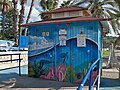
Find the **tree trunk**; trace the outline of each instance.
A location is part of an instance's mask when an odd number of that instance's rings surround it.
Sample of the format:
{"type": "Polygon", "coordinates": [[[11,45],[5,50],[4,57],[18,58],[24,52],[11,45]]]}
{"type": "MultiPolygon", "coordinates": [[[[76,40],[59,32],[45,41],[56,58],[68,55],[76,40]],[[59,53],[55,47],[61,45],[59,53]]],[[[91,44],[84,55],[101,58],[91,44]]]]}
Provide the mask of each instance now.
{"type": "MultiPolygon", "coordinates": [[[[34,1],[35,0],[32,0],[30,8],[28,15],[26,22],[27,24],[28,22],[29,21],[32,10],[32,8],[34,4],[33,5],[34,1]]],[[[25,29],[25,31],[24,35],[27,36],[27,29],[25,29]]]]}
{"type": "Polygon", "coordinates": [[[18,38],[19,40],[18,33],[18,22],[17,24],[18,20],[17,22],[18,16],[17,18],[18,14],[17,9],[17,4],[18,0],[17,1],[13,0],[12,0],[14,7],[14,19],[13,17],[14,21],[13,19],[14,23],[14,35],[15,41],[18,45],[18,38]]]}
{"type": "Polygon", "coordinates": [[[2,14],[3,20],[1,34],[2,32],[2,39],[4,39],[4,35],[5,27],[5,8],[6,0],[4,0],[3,3],[2,7],[3,5],[2,9],[2,14]]]}
{"type": "Polygon", "coordinates": [[[112,45],[111,45],[109,50],[110,52],[109,58],[108,61],[108,66],[111,67],[113,66],[113,64],[118,62],[116,57],[115,54],[114,50],[115,46],[113,42],[112,45]]]}
{"type": "Polygon", "coordinates": [[[21,0],[21,8],[19,18],[19,20],[18,30],[19,34],[19,40],[20,38],[21,33],[22,34],[21,26],[20,26],[23,22],[24,15],[25,5],[24,7],[25,0],[21,0]]]}
{"type": "Polygon", "coordinates": [[[27,24],[28,22],[29,21],[32,10],[32,8],[34,4],[33,5],[34,1],[35,0],[32,0],[30,8],[28,15],[26,22],[27,24]]]}
{"type": "Polygon", "coordinates": [[[119,42],[120,44],[120,34],[119,37],[116,39],[115,44],[116,46],[119,42]]]}

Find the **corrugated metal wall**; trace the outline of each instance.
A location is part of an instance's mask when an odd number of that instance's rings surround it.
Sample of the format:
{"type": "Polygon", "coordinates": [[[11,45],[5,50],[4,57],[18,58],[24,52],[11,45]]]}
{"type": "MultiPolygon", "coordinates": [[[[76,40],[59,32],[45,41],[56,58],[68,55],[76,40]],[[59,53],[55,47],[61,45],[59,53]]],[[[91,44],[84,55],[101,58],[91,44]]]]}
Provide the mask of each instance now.
{"type": "Polygon", "coordinates": [[[28,32],[29,30],[29,76],[39,77],[41,78],[58,80],[60,81],[73,82],[80,83],[80,82],[84,76],[88,69],[91,63],[93,63],[98,57],[98,45],[99,47],[98,38],[99,35],[98,30],[98,22],[79,22],[77,23],[70,23],[66,25],[66,23],[63,23],[58,25],[52,24],[47,25],[35,26],[29,27],[28,32]],[[79,35],[81,31],[82,31],[85,36],[86,34],[87,39],[86,40],[86,47],[77,47],[77,36],[79,35]],[[64,29],[67,31],[67,35],[66,45],[64,46],[60,46],[59,34],[59,30],[62,30],[60,29],[64,29]]]}

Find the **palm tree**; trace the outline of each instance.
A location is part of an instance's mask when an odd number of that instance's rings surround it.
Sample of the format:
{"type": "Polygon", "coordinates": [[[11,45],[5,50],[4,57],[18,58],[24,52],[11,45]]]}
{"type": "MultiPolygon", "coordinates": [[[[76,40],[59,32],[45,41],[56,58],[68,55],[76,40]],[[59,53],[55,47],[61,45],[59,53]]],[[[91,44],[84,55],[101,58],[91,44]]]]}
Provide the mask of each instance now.
{"type": "Polygon", "coordinates": [[[118,0],[113,0],[115,1],[111,0],[83,0],[83,1],[76,4],[76,5],[80,5],[80,6],[85,4],[86,3],[87,3],[87,7],[91,12],[93,15],[93,17],[108,18],[112,18],[112,20],[108,22],[112,27],[115,33],[119,34],[120,32],[120,22],[119,24],[120,16],[120,1],[118,0]]]}
{"type": "Polygon", "coordinates": [[[5,4],[3,0],[0,0],[0,10],[1,12],[3,8],[3,4],[4,4],[6,11],[10,8],[10,5],[8,1],[4,1],[6,2],[5,4]]]}
{"type": "Polygon", "coordinates": [[[119,9],[120,11],[120,0],[113,0],[116,2],[117,6],[119,9]]]}
{"type": "Polygon", "coordinates": [[[2,11],[2,6],[3,2],[4,1],[0,0],[0,11],[2,11]]]}
{"type": "Polygon", "coordinates": [[[20,25],[21,24],[23,23],[24,14],[25,8],[24,3],[25,5],[25,0],[20,0],[21,8],[19,18],[19,25],[18,26],[19,38],[22,32],[20,25]]]}
{"type": "MultiPolygon", "coordinates": [[[[94,17],[98,17],[102,18],[100,17],[104,18],[104,17],[108,18],[112,18],[112,20],[108,23],[110,23],[115,33],[119,34],[120,32],[120,26],[119,28],[120,24],[118,21],[119,19],[120,21],[120,1],[118,0],[113,0],[115,1],[111,0],[86,0],[86,2],[83,2],[86,3],[87,1],[88,4],[88,6],[87,6],[89,10],[90,10],[94,17]]],[[[114,56],[116,56],[113,54],[115,54],[113,50],[115,45],[116,45],[116,44],[120,39],[120,35],[114,43],[112,43],[111,48],[113,49],[110,49],[111,55],[114,56]]],[[[109,60],[114,60],[115,58],[116,57],[112,57],[110,56],[111,59],[109,60]]],[[[79,3],[76,4],[78,5],[83,4],[81,2],[79,3]]]]}
{"type": "MultiPolygon", "coordinates": [[[[20,40],[20,36],[22,33],[21,26],[20,26],[23,22],[24,16],[25,6],[24,6],[27,1],[28,0],[20,0],[21,8],[19,17],[18,26],[18,35],[20,40]]],[[[19,43],[18,42],[18,44],[19,44],[19,43]]]]}
{"type": "Polygon", "coordinates": [[[14,9],[14,17],[13,15],[14,19],[13,17],[14,21],[13,19],[14,23],[14,27],[13,25],[14,29],[14,38],[16,43],[20,42],[18,40],[18,23],[17,25],[18,21],[17,22],[18,17],[17,6],[18,0],[12,0],[14,9]]]}
{"type": "Polygon", "coordinates": [[[50,11],[58,7],[58,0],[41,0],[40,5],[41,5],[43,10],[46,11],[50,11]]]}
{"type": "Polygon", "coordinates": [[[12,2],[7,0],[0,0],[0,13],[2,10],[2,16],[1,14],[2,23],[1,21],[2,25],[1,23],[2,27],[2,31],[1,29],[2,36],[1,34],[3,40],[4,38],[5,40],[5,34],[4,36],[5,32],[6,27],[5,29],[6,20],[5,22],[6,17],[6,13],[13,8],[12,6],[12,2]]]}
{"type": "Polygon", "coordinates": [[[42,6],[43,12],[40,13],[42,14],[40,14],[42,19],[43,19],[47,18],[44,16],[44,12],[50,11],[56,9],[58,6],[58,0],[41,0],[40,3],[41,8],[42,6]]]}
{"type": "Polygon", "coordinates": [[[3,8],[2,6],[2,20],[3,18],[2,28],[1,33],[2,31],[2,39],[4,39],[4,35],[5,27],[4,28],[5,24],[5,8],[6,0],[4,0],[2,4],[3,8]]]}
{"type": "Polygon", "coordinates": [[[63,1],[63,2],[60,7],[62,8],[63,7],[73,6],[74,4],[74,0],[69,0],[67,1],[63,1]]]}
{"type": "Polygon", "coordinates": [[[78,1],[79,3],[84,1],[85,3],[85,0],[66,0],[68,1],[63,1],[63,3],[59,6],[62,7],[75,6],[77,3],[78,5],[78,1]]]}
{"type": "MultiPolygon", "coordinates": [[[[27,17],[26,23],[28,23],[28,21],[29,21],[32,10],[33,6],[34,0],[32,0],[31,3],[30,9],[27,17]]],[[[26,37],[27,33],[27,29],[25,29],[24,34],[26,37]]]]}
{"type": "Polygon", "coordinates": [[[34,1],[35,0],[32,0],[30,8],[28,15],[26,22],[27,24],[28,22],[29,21],[32,10],[33,5],[34,1]]]}

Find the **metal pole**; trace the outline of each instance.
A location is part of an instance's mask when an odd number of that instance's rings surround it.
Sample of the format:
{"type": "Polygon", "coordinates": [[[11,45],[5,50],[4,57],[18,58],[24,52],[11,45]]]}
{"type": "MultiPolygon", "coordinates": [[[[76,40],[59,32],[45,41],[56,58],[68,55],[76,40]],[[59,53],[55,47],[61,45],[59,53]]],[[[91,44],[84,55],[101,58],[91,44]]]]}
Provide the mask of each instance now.
{"type": "Polygon", "coordinates": [[[21,76],[21,72],[20,63],[21,63],[20,54],[19,55],[19,76],[21,76]]]}
{"type": "Polygon", "coordinates": [[[92,90],[92,70],[90,73],[89,85],[89,90],[92,90]]]}
{"type": "Polygon", "coordinates": [[[120,66],[119,68],[119,80],[120,78],[120,66]]]}
{"type": "Polygon", "coordinates": [[[11,64],[12,62],[12,53],[11,55],[11,64]]]}
{"type": "Polygon", "coordinates": [[[55,42],[55,52],[54,56],[55,54],[55,58],[54,61],[55,59],[54,64],[54,79],[57,80],[56,75],[56,40],[55,42]]]}
{"type": "Polygon", "coordinates": [[[100,75],[101,69],[101,64],[100,63],[101,59],[98,63],[98,78],[97,83],[96,90],[99,90],[100,84],[100,77],[101,73],[100,75]]]}

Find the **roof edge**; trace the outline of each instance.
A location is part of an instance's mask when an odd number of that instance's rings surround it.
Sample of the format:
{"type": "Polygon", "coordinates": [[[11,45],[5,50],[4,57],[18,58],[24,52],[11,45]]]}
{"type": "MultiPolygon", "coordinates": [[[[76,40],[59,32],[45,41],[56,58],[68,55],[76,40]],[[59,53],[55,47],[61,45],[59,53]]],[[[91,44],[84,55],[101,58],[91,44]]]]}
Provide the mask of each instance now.
{"type": "Polygon", "coordinates": [[[84,10],[88,10],[88,8],[86,8],[75,6],[71,6],[69,7],[58,8],[56,9],[51,11],[45,12],[43,13],[46,14],[59,13],[64,12],[68,12],[68,10],[66,11],[67,10],[63,11],[65,10],[62,11],[59,11],[60,8],[61,9],[73,7],[77,8],[75,9],[69,10],[70,11],[79,11],[84,10]],[[57,9],[58,11],[56,11],[57,9]]]}
{"type": "Polygon", "coordinates": [[[55,20],[53,19],[49,20],[45,20],[44,22],[44,20],[37,22],[33,22],[25,24],[19,25],[22,27],[33,26],[37,25],[50,24],[57,24],[65,22],[66,23],[79,22],[92,21],[109,21],[113,19],[109,18],[103,18],[89,17],[76,17],[76,18],[62,19],[55,20]],[[72,19],[76,19],[78,20],[70,20],[72,19]],[[83,19],[81,18],[85,18],[85,20],[83,19]],[[79,19],[77,19],[77,18],[78,18],[79,19]]]}

